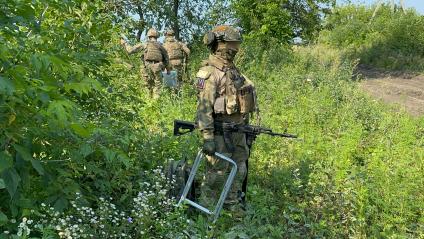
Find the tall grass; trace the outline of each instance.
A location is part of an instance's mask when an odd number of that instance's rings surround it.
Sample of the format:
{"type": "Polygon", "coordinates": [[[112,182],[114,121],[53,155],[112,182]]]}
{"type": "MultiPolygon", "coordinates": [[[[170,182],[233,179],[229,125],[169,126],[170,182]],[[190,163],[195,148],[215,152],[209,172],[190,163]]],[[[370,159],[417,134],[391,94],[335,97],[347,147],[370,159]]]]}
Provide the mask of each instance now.
{"type": "Polygon", "coordinates": [[[406,70],[424,72],[424,17],[411,8],[405,12],[399,10],[393,13],[390,7],[385,5],[378,11],[376,16],[372,19],[374,8],[372,7],[352,5],[340,6],[334,10],[334,14],[330,15],[326,20],[325,30],[320,33],[319,42],[333,46],[337,48],[344,49],[344,53],[351,58],[359,58],[361,63],[379,68],[391,70],[406,70]]]}

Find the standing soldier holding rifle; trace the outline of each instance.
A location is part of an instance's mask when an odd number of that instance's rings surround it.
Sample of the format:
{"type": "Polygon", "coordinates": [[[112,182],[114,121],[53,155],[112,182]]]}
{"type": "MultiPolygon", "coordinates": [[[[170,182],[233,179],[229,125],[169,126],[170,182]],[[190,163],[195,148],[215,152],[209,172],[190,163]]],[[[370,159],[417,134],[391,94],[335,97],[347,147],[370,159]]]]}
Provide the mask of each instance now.
{"type": "Polygon", "coordinates": [[[218,152],[232,159],[236,162],[238,170],[224,206],[226,209],[230,210],[235,218],[241,218],[244,212],[242,205],[242,185],[247,173],[246,162],[249,156],[249,148],[246,139],[246,133],[226,130],[223,125],[242,126],[248,123],[250,113],[259,112],[256,100],[255,88],[251,81],[241,74],[233,62],[242,41],[240,31],[230,26],[223,25],[216,27],[205,35],[204,44],[210,49],[211,53],[208,59],[196,74],[198,94],[197,124],[203,139],[203,150],[207,157],[207,166],[205,178],[202,184],[200,201],[205,205],[213,205],[213,200],[219,196],[220,190],[225,181],[230,168],[225,162],[216,158],[213,153],[218,152]]]}

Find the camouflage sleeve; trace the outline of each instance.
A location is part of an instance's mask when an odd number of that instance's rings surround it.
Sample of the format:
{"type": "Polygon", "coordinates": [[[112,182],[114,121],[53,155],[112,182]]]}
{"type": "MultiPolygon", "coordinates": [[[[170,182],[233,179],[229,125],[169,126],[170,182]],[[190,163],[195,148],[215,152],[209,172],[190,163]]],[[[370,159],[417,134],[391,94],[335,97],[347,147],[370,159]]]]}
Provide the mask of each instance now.
{"type": "Polygon", "coordinates": [[[170,63],[169,60],[169,56],[166,50],[162,45],[160,48],[162,53],[163,59],[163,63],[165,66],[165,68],[167,68],[171,65],[168,64],[170,63]]]}
{"type": "Polygon", "coordinates": [[[126,42],[123,45],[125,49],[128,53],[128,54],[132,54],[138,52],[139,52],[145,49],[145,45],[143,43],[139,43],[134,46],[132,46],[126,42]]]}
{"type": "Polygon", "coordinates": [[[187,57],[189,56],[191,52],[189,48],[188,48],[186,44],[182,43],[180,43],[182,48],[185,53],[187,57]]]}
{"type": "Polygon", "coordinates": [[[216,94],[216,84],[214,79],[211,75],[210,71],[204,69],[200,69],[196,76],[197,78],[197,88],[199,91],[198,101],[197,114],[198,126],[201,133],[202,133],[203,139],[214,139],[214,130],[213,107],[215,102],[216,94]]]}

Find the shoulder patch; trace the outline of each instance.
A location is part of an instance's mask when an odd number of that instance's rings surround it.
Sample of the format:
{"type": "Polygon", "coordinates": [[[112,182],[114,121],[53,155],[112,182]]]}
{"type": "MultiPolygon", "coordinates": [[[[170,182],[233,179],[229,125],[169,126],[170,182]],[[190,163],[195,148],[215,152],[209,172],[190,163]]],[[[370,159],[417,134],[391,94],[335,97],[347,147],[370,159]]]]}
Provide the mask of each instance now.
{"type": "Polygon", "coordinates": [[[205,79],[210,78],[208,77],[212,74],[210,72],[202,69],[201,70],[200,69],[196,75],[197,78],[201,78],[205,79]]]}
{"type": "Polygon", "coordinates": [[[205,78],[202,78],[198,77],[197,80],[197,84],[196,86],[198,90],[203,90],[205,86],[205,78]]]}

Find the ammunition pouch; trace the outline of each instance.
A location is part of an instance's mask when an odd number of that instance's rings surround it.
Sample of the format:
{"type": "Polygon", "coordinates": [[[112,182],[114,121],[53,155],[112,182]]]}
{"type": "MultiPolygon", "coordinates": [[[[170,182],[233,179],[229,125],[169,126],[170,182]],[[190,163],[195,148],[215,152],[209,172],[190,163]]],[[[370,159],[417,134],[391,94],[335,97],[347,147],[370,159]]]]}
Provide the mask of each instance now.
{"type": "Polygon", "coordinates": [[[254,112],[255,108],[254,88],[253,87],[252,85],[246,85],[239,89],[238,94],[238,99],[240,106],[240,113],[244,114],[254,112]]]}

